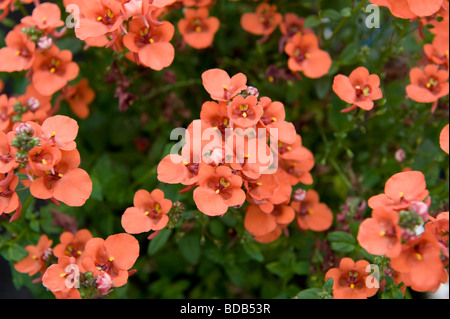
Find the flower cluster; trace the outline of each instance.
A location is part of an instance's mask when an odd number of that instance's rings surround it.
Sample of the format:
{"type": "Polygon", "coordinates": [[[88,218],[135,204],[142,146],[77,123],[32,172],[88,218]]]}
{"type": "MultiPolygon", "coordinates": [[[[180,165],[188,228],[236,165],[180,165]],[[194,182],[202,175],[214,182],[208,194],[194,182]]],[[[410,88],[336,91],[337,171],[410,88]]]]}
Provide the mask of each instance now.
{"type": "Polygon", "coordinates": [[[405,171],[394,175],[386,182],[385,193],[371,197],[368,202],[369,207],[373,209],[371,217],[362,222],[359,229],[358,238],[360,245],[370,253],[376,255],[383,255],[390,258],[390,264],[398,280],[416,291],[430,291],[434,290],[447,281],[448,277],[445,267],[448,266],[448,212],[439,213],[436,218],[431,217],[428,210],[431,198],[427,189],[424,175],[418,171],[405,171]]]}
{"type": "Polygon", "coordinates": [[[20,181],[24,186],[29,187],[32,196],[41,199],[49,199],[58,204],[62,202],[70,206],[82,206],[90,196],[92,189],[92,182],[88,174],[79,167],[81,161],[75,140],[78,130],[78,125],[76,121],[66,116],[58,115],[47,118],[41,125],[30,121],[16,125],[15,129],[7,134],[0,132],[1,159],[0,168],[2,175],[2,209],[1,213],[10,213],[16,210],[16,214],[12,216],[11,221],[19,218],[21,205],[15,192],[19,180],[15,172],[21,173],[28,178],[20,181]]]}
{"type": "Polygon", "coordinates": [[[77,78],[79,74],[79,65],[73,61],[72,51],[62,50],[57,46],[56,40],[65,34],[65,28],[57,29],[65,25],[61,18],[61,11],[56,4],[46,2],[36,6],[31,16],[26,16],[5,37],[6,47],[0,48],[0,72],[16,72],[27,71],[26,75],[30,82],[26,89],[24,94],[16,97],[8,97],[4,94],[0,96],[0,128],[5,132],[10,131],[14,123],[29,121],[34,121],[41,123],[48,117],[54,115],[58,110],[62,101],[66,101],[74,114],[81,118],[86,118],[89,114],[89,104],[94,100],[95,94],[89,87],[87,79],[83,79],[73,86],[68,83],[77,78]],[[61,92],[52,108],[51,102],[53,95],[57,92],[61,92]]]}
{"type": "MultiPolygon", "coordinates": [[[[298,205],[290,205],[293,187],[299,183],[310,185],[313,181],[310,171],[314,165],[314,156],[302,143],[301,137],[290,122],[285,120],[285,110],[282,103],[260,95],[257,89],[247,85],[247,78],[242,72],[231,77],[225,71],[220,69],[212,69],[203,73],[202,78],[204,87],[214,101],[208,101],[203,104],[199,120],[193,121],[187,130],[184,139],[186,143],[181,149],[181,154],[169,154],[158,164],[158,180],[165,183],[186,185],[184,192],[194,188],[193,197],[198,209],[208,216],[224,215],[230,207],[240,207],[246,202],[250,203],[245,218],[246,229],[260,242],[270,242],[279,237],[283,229],[295,219],[297,209],[299,216],[304,215],[298,205]]],[[[299,224],[302,229],[325,229],[331,226],[332,216],[327,208],[312,202],[310,212],[321,226],[316,227],[305,224],[299,224]]]]}
{"type": "Polygon", "coordinates": [[[46,235],[42,235],[36,246],[30,245],[25,248],[29,255],[13,265],[18,272],[26,273],[30,276],[40,273],[39,281],[59,299],[77,299],[89,297],[95,294],[107,295],[115,288],[126,284],[129,276],[135,272],[132,268],[138,258],[140,249],[138,241],[131,235],[124,233],[112,235],[105,239],[94,237],[88,229],[81,229],[75,233],[63,232],[60,237],[60,243],[52,248],[53,241],[49,239],[46,235]]]}
{"type": "Polygon", "coordinates": [[[449,77],[448,69],[449,65],[449,34],[448,30],[449,24],[449,0],[416,1],[404,0],[400,1],[386,0],[371,0],[372,3],[382,6],[388,7],[392,14],[398,18],[407,19],[419,19],[423,25],[431,25],[430,32],[434,34],[434,38],[432,43],[424,44],[423,49],[427,59],[423,68],[415,67],[410,70],[410,78],[411,84],[406,87],[407,96],[414,101],[422,103],[432,103],[431,113],[436,111],[439,99],[449,94],[449,83],[447,82],[449,77]]]}
{"type": "MultiPolygon", "coordinates": [[[[314,79],[319,78],[327,74],[331,68],[332,62],[330,55],[325,51],[320,48],[319,41],[313,30],[304,27],[305,19],[293,13],[289,12],[283,15],[277,11],[277,6],[266,3],[260,3],[254,12],[243,14],[241,18],[241,25],[244,30],[253,34],[263,36],[263,42],[279,27],[282,34],[279,45],[289,57],[287,64],[289,70],[294,73],[301,72],[307,77],[314,79]]],[[[274,81],[273,76],[268,79],[274,81]]]]}

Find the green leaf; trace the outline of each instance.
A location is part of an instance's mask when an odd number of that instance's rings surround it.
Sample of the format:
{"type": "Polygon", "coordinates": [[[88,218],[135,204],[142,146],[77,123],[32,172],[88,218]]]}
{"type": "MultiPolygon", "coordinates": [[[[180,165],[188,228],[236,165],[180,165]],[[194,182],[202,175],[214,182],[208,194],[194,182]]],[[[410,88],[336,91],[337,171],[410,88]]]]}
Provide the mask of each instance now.
{"type": "Polygon", "coordinates": [[[304,28],[313,28],[319,26],[321,23],[321,19],[319,17],[312,15],[305,18],[304,28]]]}
{"type": "Polygon", "coordinates": [[[355,248],[356,247],[352,244],[341,242],[334,242],[330,244],[331,248],[331,249],[337,252],[348,253],[352,252],[355,248]]]}
{"type": "Polygon", "coordinates": [[[165,245],[169,238],[171,234],[171,230],[167,229],[162,229],[158,235],[154,238],[150,240],[150,243],[148,247],[148,254],[151,256],[155,254],[158,251],[165,245]]]}
{"type": "Polygon", "coordinates": [[[321,299],[319,295],[319,294],[321,291],[321,289],[317,288],[311,288],[301,291],[296,297],[299,299],[321,299]]]}
{"type": "Polygon", "coordinates": [[[338,20],[342,19],[342,14],[337,11],[333,9],[327,9],[322,12],[322,17],[328,18],[332,20],[338,20]]]}
{"type": "Polygon", "coordinates": [[[340,13],[342,17],[350,17],[352,13],[352,9],[349,7],[345,7],[347,8],[343,8],[340,13]]]}
{"type": "Polygon", "coordinates": [[[275,261],[277,262],[272,262],[266,265],[266,268],[272,273],[282,278],[288,278],[293,275],[292,274],[291,269],[285,264],[279,261],[275,261]]]}
{"type": "Polygon", "coordinates": [[[332,293],[332,291],[334,280],[333,278],[330,278],[325,284],[323,288],[326,291],[330,293],[332,293]]]}
{"type": "Polygon", "coordinates": [[[8,260],[13,261],[11,262],[16,262],[23,259],[28,256],[28,252],[21,246],[15,243],[12,243],[8,248],[8,260]]]}
{"type": "Polygon", "coordinates": [[[327,235],[327,240],[331,242],[340,242],[352,244],[356,243],[356,241],[354,237],[350,234],[346,232],[342,231],[334,231],[336,232],[332,232],[327,235]]]}
{"type": "Polygon", "coordinates": [[[300,262],[296,263],[293,270],[295,274],[300,275],[310,275],[310,263],[307,261],[298,261],[300,262]]]}
{"type": "Polygon", "coordinates": [[[359,44],[357,43],[352,43],[348,45],[347,45],[339,57],[339,61],[343,63],[355,62],[356,59],[360,50],[359,44]]]}
{"type": "Polygon", "coordinates": [[[183,257],[190,263],[194,265],[197,264],[198,261],[200,257],[201,252],[200,239],[200,234],[190,233],[185,236],[180,238],[177,243],[183,257]]]}
{"type": "Polygon", "coordinates": [[[260,251],[258,244],[253,242],[251,242],[243,244],[243,247],[246,253],[253,259],[259,262],[263,262],[264,261],[264,257],[260,251]]]}

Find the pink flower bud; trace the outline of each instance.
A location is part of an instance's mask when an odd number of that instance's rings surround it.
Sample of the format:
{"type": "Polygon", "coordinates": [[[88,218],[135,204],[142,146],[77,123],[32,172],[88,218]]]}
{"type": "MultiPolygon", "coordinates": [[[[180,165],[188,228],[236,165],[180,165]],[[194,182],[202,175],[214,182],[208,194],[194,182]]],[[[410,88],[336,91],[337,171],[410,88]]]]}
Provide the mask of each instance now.
{"type": "Polygon", "coordinates": [[[34,112],[35,111],[39,108],[40,104],[39,100],[34,97],[30,97],[27,102],[28,106],[30,110],[30,111],[34,112]]]}
{"type": "Polygon", "coordinates": [[[37,45],[40,49],[45,50],[49,49],[53,44],[53,41],[51,37],[46,36],[42,36],[38,41],[37,45]]]}
{"type": "Polygon", "coordinates": [[[100,294],[105,295],[112,291],[111,290],[110,288],[111,288],[113,284],[113,282],[111,278],[108,273],[103,272],[101,275],[97,276],[96,282],[97,288],[100,294]]]}
{"type": "Polygon", "coordinates": [[[404,150],[402,149],[398,149],[400,150],[397,150],[395,154],[395,158],[399,163],[403,162],[406,157],[406,154],[404,150]]]}
{"type": "Polygon", "coordinates": [[[259,96],[259,92],[257,88],[250,86],[249,85],[246,91],[247,94],[250,95],[258,97],[259,96]]]}
{"type": "Polygon", "coordinates": [[[15,130],[16,134],[19,134],[24,133],[29,135],[33,135],[34,133],[34,132],[30,125],[26,123],[20,123],[15,130]]]}
{"type": "Polygon", "coordinates": [[[293,198],[292,200],[296,202],[301,202],[305,199],[306,195],[306,191],[302,189],[297,189],[294,193],[293,198]]]}
{"type": "Polygon", "coordinates": [[[426,203],[422,202],[415,201],[410,203],[410,210],[421,216],[424,221],[427,221],[428,219],[428,206],[426,203]]]}

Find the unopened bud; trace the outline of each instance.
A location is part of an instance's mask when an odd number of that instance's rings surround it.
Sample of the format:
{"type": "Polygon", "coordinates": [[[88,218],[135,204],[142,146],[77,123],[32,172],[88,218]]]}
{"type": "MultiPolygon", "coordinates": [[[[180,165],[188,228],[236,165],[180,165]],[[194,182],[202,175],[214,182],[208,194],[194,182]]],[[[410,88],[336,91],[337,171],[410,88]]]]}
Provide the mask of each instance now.
{"type": "Polygon", "coordinates": [[[28,107],[32,112],[36,111],[39,107],[40,106],[40,102],[37,98],[33,97],[30,97],[27,102],[28,106],[28,107]]]}
{"type": "Polygon", "coordinates": [[[53,41],[51,37],[45,36],[41,36],[43,37],[40,37],[37,43],[37,45],[40,49],[45,50],[49,49],[53,44],[53,41]]]}
{"type": "Polygon", "coordinates": [[[395,159],[400,163],[404,161],[406,157],[406,154],[404,150],[402,149],[400,149],[396,151],[395,155],[395,159]]]}
{"type": "Polygon", "coordinates": [[[424,221],[428,220],[428,205],[423,202],[415,201],[410,203],[410,210],[414,212],[421,217],[424,221]]]}
{"type": "Polygon", "coordinates": [[[15,130],[16,134],[26,134],[30,136],[31,136],[35,133],[34,132],[30,125],[26,123],[20,123],[15,130]]]}
{"type": "Polygon", "coordinates": [[[297,189],[294,193],[293,198],[292,200],[296,202],[301,202],[306,198],[306,194],[307,192],[303,189],[299,188],[301,189],[297,189]]]}
{"type": "Polygon", "coordinates": [[[100,294],[105,295],[112,291],[110,289],[113,284],[113,282],[110,276],[105,271],[98,276],[97,277],[96,281],[97,289],[98,289],[100,294]]]}
{"type": "Polygon", "coordinates": [[[259,96],[259,92],[257,88],[250,86],[248,86],[246,90],[246,94],[251,95],[257,97],[259,96]]]}

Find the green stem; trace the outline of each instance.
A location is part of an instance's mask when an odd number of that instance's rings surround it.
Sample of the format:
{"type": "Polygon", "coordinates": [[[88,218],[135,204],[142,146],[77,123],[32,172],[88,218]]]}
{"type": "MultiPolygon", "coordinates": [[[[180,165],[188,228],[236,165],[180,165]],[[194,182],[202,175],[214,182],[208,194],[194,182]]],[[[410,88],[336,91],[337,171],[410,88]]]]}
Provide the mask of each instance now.
{"type": "Polygon", "coordinates": [[[32,201],[33,201],[34,197],[31,195],[29,195],[22,207],[22,212],[26,213],[27,210],[32,201]]]}
{"type": "Polygon", "coordinates": [[[334,158],[330,158],[329,160],[334,169],[336,170],[348,188],[351,188],[352,186],[351,182],[350,181],[344,173],[340,167],[337,163],[334,158]]]}
{"type": "Polygon", "coordinates": [[[177,82],[173,84],[170,84],[158,89],[153,90],[147,95],[142,98],[147,99],[151,99],[160,94],[171,91],[177,88],[180,88],[192,86],[196,85],[201,84],[201,81],[196,79],[189,79],[189,80],[177,82]]]}
{"type": "Polygon", "coordinates": [[[353,16],[356,12],[357,12],[365,5],[366,1],[367,0],[361,0],[361,1],[357,6],[352,9],[351,14],[347,17],[343,18],[336,28],[334,30],[331,36],[325,42],[323,46],[324,48],[328,47],[330,43],[339,32],[353,16]]]}
{"type": "Polygon", "coordinates": [[[22,16],[27,16],[29,15],[25,8],[23,4],[20,0],[17,0],[15,4],[21,12],[24,15],[22,16]]]}

